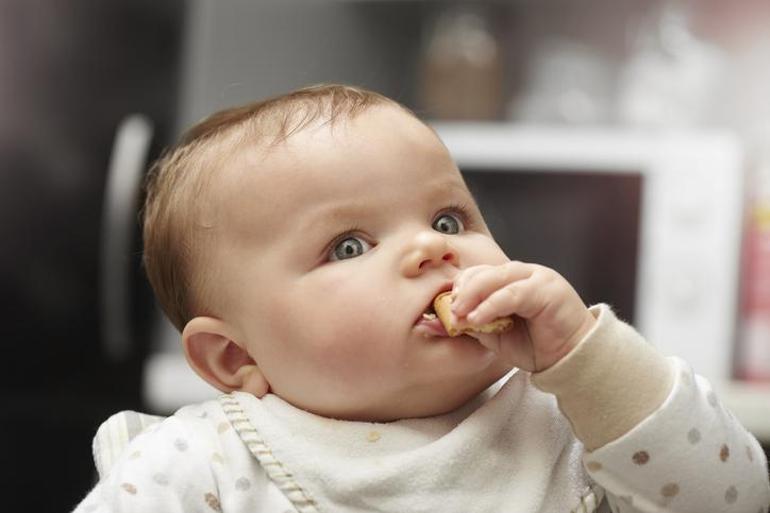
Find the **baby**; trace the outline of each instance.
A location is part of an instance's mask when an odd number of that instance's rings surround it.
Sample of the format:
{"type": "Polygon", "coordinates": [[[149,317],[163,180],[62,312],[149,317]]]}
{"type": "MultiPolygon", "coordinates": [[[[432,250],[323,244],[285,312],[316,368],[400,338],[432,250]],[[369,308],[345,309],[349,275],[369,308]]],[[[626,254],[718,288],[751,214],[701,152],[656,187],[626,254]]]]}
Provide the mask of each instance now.
{"type": "Polygon", "coordinates": [[[225,393],[219,399],[186,407],[163,421],[127,411],[108,420],[95,439],[95,454],[101,479],[75,511],[173,512],[512,512],[766,512],[770,497],[765,456],[760,447],[716,398],[707,382],[676,357],[665,358],[603,304],[588,308],[563,276],[544,266],[510,260],[496,243],[452,158],[435,133],[404,107],[376,93],[348,86],[322,85],[217,113],[192,128],[151,170],[144,213],[145,261],[148,276],[164,311],[180,331],[186,360],[203,379],[225,393]],[[453,338],[433,313],[434,297],[451,290],[451,321],[467,329],[453,338]],[[511,317],[513,327],[501,333],[483,333],[482,324],[511,317]]]}

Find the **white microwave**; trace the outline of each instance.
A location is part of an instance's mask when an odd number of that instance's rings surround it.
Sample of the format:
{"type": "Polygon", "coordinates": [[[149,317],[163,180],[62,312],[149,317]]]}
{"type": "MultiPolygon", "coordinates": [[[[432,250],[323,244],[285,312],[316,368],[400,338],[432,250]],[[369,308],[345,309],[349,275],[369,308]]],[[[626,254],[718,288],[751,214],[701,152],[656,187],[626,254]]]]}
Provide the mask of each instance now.
{"type": "Polygon", "coordinates": [[[435,123],[434,128],[445,143],[477,199],[493,234],[511,259],[535,261],[555,268],[573,284],[587,303],[607,302],[665,354],[683,357],[700,373],[716,383],[731,379],[737,318],[744,191],[744,156],[738,137],[726,132],[660,131],[619,129],[531,127],[496,123],[435,123]]]}
{"type": "MultiPolygon", "coordinates": [[[[743,155],[738,139],[726,132],[658,132],[612,129],[534,128],[502,123],[434,123],[434,127],[454,157],[477,200],[495,236],[510,258],[535,261],[554,268],[570,280],[587,303],[606,302],[666,354],[679,356],[690,362],[697,372],[716,382],[727,381],[732,375],[733,342],[736,325],[743,198],[743,155]]],[[[156,352],[146,361],[144,395],[149,410],[168,413],[185,404],[213,397],[218,393],[190,370],[179,348],[179,335],[165,318],[156,326],[156,352]]]]}

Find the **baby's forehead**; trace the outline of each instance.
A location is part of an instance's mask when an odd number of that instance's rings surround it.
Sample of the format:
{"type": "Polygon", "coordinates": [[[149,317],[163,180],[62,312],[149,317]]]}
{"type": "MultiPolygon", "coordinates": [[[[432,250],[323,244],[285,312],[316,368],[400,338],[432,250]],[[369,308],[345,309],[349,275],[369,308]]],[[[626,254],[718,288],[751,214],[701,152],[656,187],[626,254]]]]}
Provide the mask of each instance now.
{"type": "Polygon", "coordinates": [[[271,164],[277,166],[293,162],[297,164],[313,164],[307,157],[334,157],[343,154],[350,142],[358,142],[370,135],[372,125],[376,123],[381,131],[422,131],[433,134],[430,128],[410,113],[397,106],[383,105],[375,105],[353,115],[345,114],[332,119],[319,117],[285,133],[283,123],[274,120],[266,125],[239,127],[231,137],[219,143],[215,151],[221,155],[225,167],[233,168],[243,164],[248,168],[258,167],[269,170],[271,164]]]}
{"type": "Polygon", "coordinates": [[[310,202],[319,198],[332,187],[341,187],[355,194],[354,184],[364,188],[392,180],[395,175],[404,176],[400,168],[420,168],[441,167],[450,175],[458,174],[445,148],[433,131],[412,115],[397,107],[383,106],[372,106],[352,117],[337,119],[333,123],[320,119],[308,124],[286,137],[277,138],[275,133],[255,132],[246,128],[223,142],[217,150],[219,160],[212,185],[213,200],[220,200],[225,207],[234,202],[233,198],[251,193],[255,189],[263,191],[260,201],[270,204],[275,201],[274,195],[284,193],[297,197],[298,201],[310,202]]]}

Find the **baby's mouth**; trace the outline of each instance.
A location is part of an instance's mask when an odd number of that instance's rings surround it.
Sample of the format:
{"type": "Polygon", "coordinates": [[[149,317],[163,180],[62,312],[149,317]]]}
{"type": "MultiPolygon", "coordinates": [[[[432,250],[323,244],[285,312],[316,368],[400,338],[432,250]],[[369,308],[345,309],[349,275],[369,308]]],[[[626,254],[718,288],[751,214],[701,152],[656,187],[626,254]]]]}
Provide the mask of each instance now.
{"type": "Polygon", "coordinates": [[[416,327],[421,334],[426,338],[435,337],[447,337],[448,333],[439,319],[431,301],[431,303],[422,314],[420,318],[417,320],[416,327]]]}
{"type": "Polygon", "coordinates": [[[422,313],[422,315],[421,319],[425,321],[430,321],[434,320],[438,318],[435,309],[432,304],[426,308],[425,312],[422,313]]]}

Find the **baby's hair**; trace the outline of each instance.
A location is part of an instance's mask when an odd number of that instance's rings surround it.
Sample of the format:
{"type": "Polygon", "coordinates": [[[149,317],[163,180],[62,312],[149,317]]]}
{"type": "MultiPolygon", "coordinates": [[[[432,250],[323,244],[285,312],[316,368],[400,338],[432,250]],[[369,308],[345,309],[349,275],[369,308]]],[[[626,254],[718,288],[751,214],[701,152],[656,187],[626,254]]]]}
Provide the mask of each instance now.
{"type": "Polygon", "coordinates": [[[323,84],[301,89],[282,95],[216,112],[187,130],[176,145],[166,150],[150,168],[145,184],[146,197],[143,212],[144,265],[148,278],[162,309],[180,333],[188,321],[198,315],[209,315],[206,289],[211,276],[217,270],[203,265],[204,239],[207,227],[202,225],[196,214],[198,203],[206,201],[207,184],[220,169],[225,157],[246,144],[260,144],[266,147],[274,147],[313,123],[334,124],[338,118],[351,119],[373,105],[393,105],[410,112],[398,103],[375,92],[347,85],[323,84]]]}

